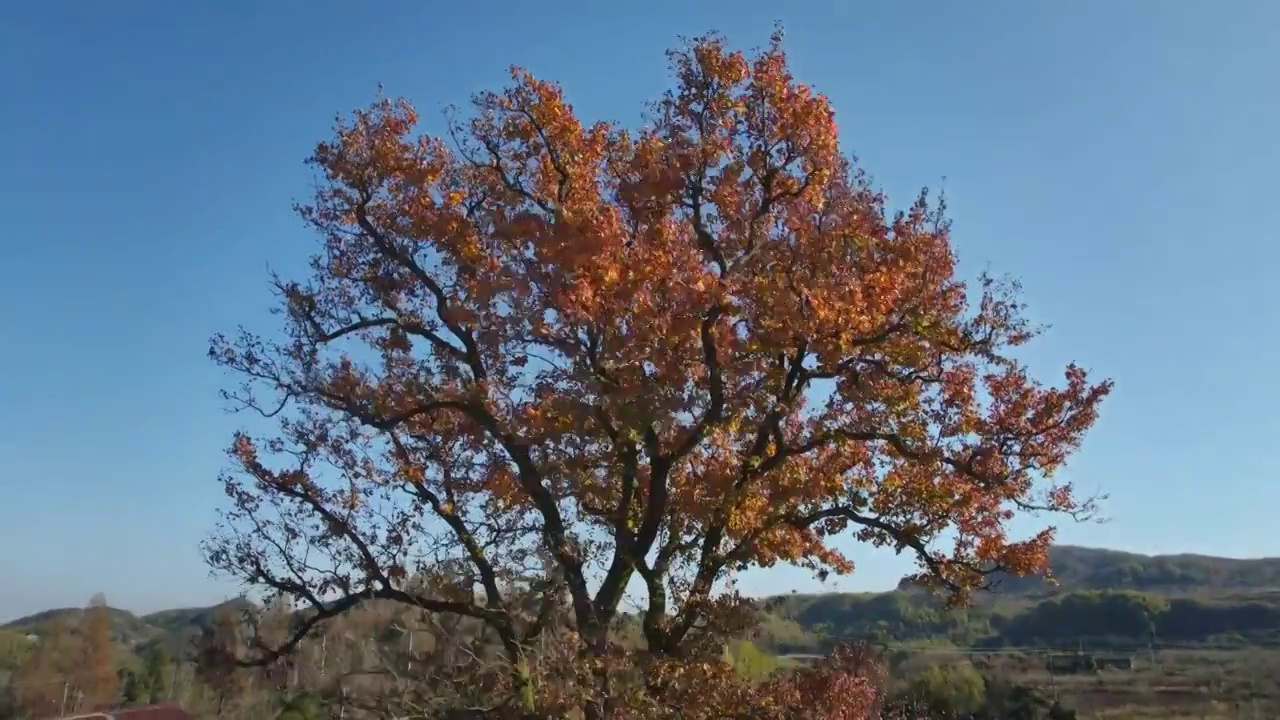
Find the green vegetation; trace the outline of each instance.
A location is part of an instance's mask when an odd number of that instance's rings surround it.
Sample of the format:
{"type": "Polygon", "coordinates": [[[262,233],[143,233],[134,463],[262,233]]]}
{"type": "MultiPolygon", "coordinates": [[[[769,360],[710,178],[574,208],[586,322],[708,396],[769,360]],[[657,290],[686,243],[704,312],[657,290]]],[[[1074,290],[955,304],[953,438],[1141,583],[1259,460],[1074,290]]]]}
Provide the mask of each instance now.
{"type": "MultiPolygon", "coordinates": [[[[888,593],[789,595],[762,600],[756,630],[724,647],[724,658],[739,676],[757,683],[826,653],[843,640],[862,640],[881,648],[892,669],[894,701],[935,711],[942,706],[977,717],[1070,717],[1052,702],[1052,693],[1099,718],[1178,717],[1132,714],[1137,707],[1198,708],[1210,717],[1250,717],[1211,704],[1230,697],[1252,712],[1280,699],[1280,646],[1280,604],[1280,592],[1272,585],[1274,560],[1225,560],[1195,556],[1153,558],[1085,548],[1055,548],[1052,556],[1062,564],[1057,588],[1030,580],[1003,583],[998,592],[980,596],[968,610],[946,610],[937,598],[908,586],[888,593]],[[1050,672],[1041,653],[1050,648],[1138,657],[1131,671],[1050,672]],[[1115,587],[1103,586],[1101,578],[1120,578],[1115,587]]],[[[218,620],[254,607],[245,600],[237,600],[211,607],[175,609],[139,616],[115,608],[107,611],[119,666],[121,702],[137,706],[180,696],[215,708],[222,696],[204,686],[222,687],[219,676],[195,672],[199,641],[218,630],[218,620]]],[[[0,627],[0,683],[11,696],[14,677],[53,632],[64,632],[66,647],[77,647],[84,637],[84,609],[47,610],[0,627]]],[[[263,699],[258,711],[289,718],[312,718],[323,698],[307,690],[317,671],[305,667],[278,681],[297,690],[263,699]]],[[[355,636],[371,638],[381,646],[405,646],[412,618],[403,612],[377,611],[355,636]]],[[[439,628],[414,631],[414,650],[431,653],[444,646],[439,628]]],[[[635,618],[620,621],[614,635],[623,646],[639,646],[642,637],[635,618]]],[[[329,664],[353,650],[332,643],[327,650],[329,664]]],[[[476,628],[459,626],[448,632],[474,635],[476,628]]],[[[224,692],[243,693],[247,688],[231,683],[224,692]]],[[[311,645],[307,662],[315,663],[317,648],[311,645]]]]}
{"type": "Polygon", "coordinates": [[[967,713],[978,712],[986,703],[986,690],[984,678],[971,664],[961,663],[952,665],[932,665],[913,675],[907,682],[908,694],[937,714],[952,711],[967,713]]]}
{"type": "Polygon", "coordinates": [[[1280,586],[1274,573],[1280,562],[1271,559],[1239,560],[1186,555],[1153,557],[1075,547],[1058,547],[1052,553],[1058,586],[1032,578],[1002,582],[997,589],[968,608],[948,611],[937,598],[907,586],[890,593],[799,595],[770,598],[763,606],[768,614],[756,643],[778,653],[817,653],[842,640],[862,640],[884,645],[981,647],[1076,647],[1081,644],[1096,648],[1164,646],[1227,646],[1280,644],[1280,586]],[[1113,587],[1103,584],[1109,578],[1117,581],[1113,587]]]}
{"type": "Polygon", "coordinates": [[[1280,597],[1225,599],[1174,597],[1128,591],[1085,591],[1064,593],[1035,602],[1016,596],[969,609],[948,611],[927,595],[899,592],[874,595],[838,594],[776,598],[765,603],[769,613],[757,642],[778,653],[808,653],[821,651],[842,640],[862,640],[885,645],[946,645],[981,648],[1046,646],[1072,648],[1083,642],[1091,647],[1271,645],[1280,643],[1280,597]]]}
{"type": "MultiPolygon", "coordinates": [[[[1051,549],[1049,558],[1054,577],[1062,588],[1076,590],[1129,590],[1167,594],[1186,592],[1228,593],[1237,591],[1280,590],[1280,558],[1248,559],[1232,559],[1189,554],[1149,556],[1110,550],[1069,546],[1058,546],[1051,549]]],[[[1040,594],[1053,592],[1054,588],[1042,578],[1030,577],[997,577],[1001,591],[1014,594],[1040,594]]]]}

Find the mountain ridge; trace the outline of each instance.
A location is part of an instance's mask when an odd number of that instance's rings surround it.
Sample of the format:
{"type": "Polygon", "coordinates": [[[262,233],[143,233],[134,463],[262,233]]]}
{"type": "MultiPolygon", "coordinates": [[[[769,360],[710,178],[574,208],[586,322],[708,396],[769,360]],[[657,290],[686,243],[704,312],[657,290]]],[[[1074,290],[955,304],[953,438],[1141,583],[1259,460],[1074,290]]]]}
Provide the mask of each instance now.
{"type": "MultiPolygon", "coordinates": [[[[1029,594],[1073,590],[1143,590],[1138,585],[1177,591],[1201,589],[1280,590],[1280,556],[1245,558],[1218,556],[1192,552],[1147,554],[1108,548],[1064,544],[1050,547],[1050,568],[1056,587],[1041,576],[1001,576],[995,592],[1009,594],[1029,594]],[[1111,577],[1097,575],[1097,568],[1112,568],[1136,563],[1178,567],[1183,573],[1162,584],[1156,581],[1161,575],[1142,574],[1111,577]],[[1092,565],[1096,570],[1088,573],[1081,573],[1081,565],[1092,565]],[[1213,565],[1219,568],[1219,576],[1212,572],[1213,565]]],[[[149,624],[154,620],[164,626],[173,618],[203,615],[224,605],[249,602],[241,598],[232,598],[211,605],[170,608],[140,613],[121,608],[111,608],[149,624]]],[[[52,614],[82,612],[78,607],[50,608],[1,622],[0,629],[8,629],[32,623],[52,614]]],[[[807,595],[874,595],[914,589],[909,580],[903,577],[894,588],[882,591],[840,591],[801,593],[807,595]]],[[[797,593],[779,593],[759,597],[764,601],[797,593]]]]}
{"type": "MultiPolygon", "coordinates": [[[[1068,611],[1061,603],[1071,602],[1070,613],[1118,617],[1135,612],[1134,607],[1151,607],[1153,613],[1167,613],[1171,602],[1179,617],[1202,617],[1187,612],[1228,614],[1224,622],[1246,639],[1272,635],[1257,624],[1280,626],[1280,557],[1230,558],[1191,553],[1148,555],[1104,548],[1062,545],[1050,549],[1050,566],[1056,585],[1042,576],[997,578],[996,590],[979,595],[975,607],[959,614],[942,612],[938,602],[903,580],[895,590],[876,592],[785,593],[758,598],[768,626],[764,634],[780,647],[813,645],[816,638],[876,636],[912,641],[946,637],[948,642],[968,642],[983,634],[1000,633],[1007,619],[1022,614],[1049,617],[1068,611]],[[1254,618],[1243,625],[1233,613],[1254,618]]],[[[179,650],[208,626],[222,609],[240,610],[254,606],[242,597],[211,605],[169,609],[140,614],[110,607],[113,641],[128,649],[159,642],[179,650]]],[[[83,608],[52,608],[0,624],[0,631],[41,636],[48,633],[56,620],[63,620],[72,634],[77,634],[83,608]]],[[[1040,631],[1021,629],[1023,635],[1040,631]]]]}
{"type": "Polygon", "coordinates": [[[1055,545],[1049,551],[1050,570],[1056,586],[1040,576],[1005,576],[998,579],[1002,590],[1016,594],[1038,593],[1071,590],[1126,590],[1167,593],[1176,592],[1280,589],[1280,557],[1233,558],[1191,553],[1148,555],[1118,550],[1070,545],[1055,545]]]}

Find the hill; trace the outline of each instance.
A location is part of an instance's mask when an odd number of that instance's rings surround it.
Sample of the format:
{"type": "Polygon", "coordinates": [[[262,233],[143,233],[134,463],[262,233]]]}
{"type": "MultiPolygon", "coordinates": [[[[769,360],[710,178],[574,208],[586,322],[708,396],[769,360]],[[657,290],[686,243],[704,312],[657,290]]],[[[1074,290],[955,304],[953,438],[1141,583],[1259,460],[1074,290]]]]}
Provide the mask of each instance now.
{"type": "MultiPolygon", "coordinates": [[[[183,656],[191,649],[193,640],[199,636],[201,630],[211,625],[215,614],[225,608],[237,612],[254,607],[248,600],[235,599],[220,604],[204,607],[172,609],[138,616],[126,610],[108,607],[112,640],[119,648],[131,652],[137,652],[155,644],[163,644],[169,653],[176,656],[183,656]]],[[[0,625],[0,631],[7,636],[47,638],[56,623],[61,621],[72,638],[79,638],[85,612],[84,608],[58,608],[44,611],[0,625]]]]}
{"type": "Polygon", "coordinates": [[[1056,589],[1042,577],[1001,577],[998,589],[1003,592],[1018,594],[1038,594],[1060,590],[1126,590],[1163,593],[1213,593],[1270,590],[1280,590],[1280,558],[1238,559],[1189,554],[1151,556],[1111,550],[1062,545],[1050,549],[1050,565],[1058,585],[1056,589]]]}
{"type": "Polygon", "coordinates": [[[238,598],[212,606],[171,609],[147,614],[138,619],[157,631],[157,635],[165,641],[168,650],[173,654],[183,654],[203,630],[213,627],[215,618],[220,612],[228,611],[237,616],[244,611],[251,611],[256,608],[249,600],[238,598]]]}
{"type": "Polygon", "coordinates": [[[140,620],[155,627],[168,631],[183,631],[193,629],[200,629],[212,626],[216,614],[224,608],[236,612],[254,607],[252,603],[245,599],[234,599],[221,604],[210,606],[172,609],[159,611],[141,616],[140,620]]]}
{"type": "Polygon", "coordinates": [[[811,652],[843,639],[862,639],[881,643],[948,644],[970,647],[1053,645],[1068,647],[1087,642],[1094,645],[1131,646],[1154,642],[1167,644],[1260,645],[1280,644],[1280,558],[1236,559],[1187,554],[1155,556],[1072,546],[1053,547],[1050,558],[1055,584],[1042,577],[999,577],[995,589],[964,610],[946,611],[937,600],[904,580],[893,593],[840,593],[776,596],[763,602],[767,614],[762,643],[782,652],[811,652]]]}
{"type": "MultiPolygon", "coordinates": [[[[50,632],[56,622],[63,622],[72,637],[79,637],[85,614],[85,608],[59,608],[47,610],[0,625],[0,629],[24,635],[46,636],[50,632]]],[[[112,640],[117,644],[126,647],[131,647],[156,637],[159,633],[157,628],[124,609],[108,608],[112,640]]]]}
{"type": "MultiPolygon", "coordinates": [[[[1071,646],[1081,642],[1121,645],[1158,641],[1181,644],[1280,644],[1280,558],[1236,559],[1191,555],[1152,556],[1075,546],[1057,546],[1050,551],[1056,586],[1041,578],[1001,578],[998,587],[966,610],[946,611],[937,599],[902,582],[898,590],[882,593],[791,594],[761,599],[764,620],[755,640],[760,647],[778,653],[816,653],[843,639],[861,639],[884,643],[943,644],[969,647],[1044,644],[1071,646]]],[[[174,655],[186,654],[202,628],[209,627],[217,611],[227,608],[237,612],[253,606],[243,599],[212,606],[174,609],[137,616],[124,610],[111,609],[112,637],[121,648],[135,652],[160,642],[174,655]]],[[[47,610],[0,626],[11,635],[47,635],[55,620],[63,620],[75,636],[84,614],[81,608],[47,610]]]]}

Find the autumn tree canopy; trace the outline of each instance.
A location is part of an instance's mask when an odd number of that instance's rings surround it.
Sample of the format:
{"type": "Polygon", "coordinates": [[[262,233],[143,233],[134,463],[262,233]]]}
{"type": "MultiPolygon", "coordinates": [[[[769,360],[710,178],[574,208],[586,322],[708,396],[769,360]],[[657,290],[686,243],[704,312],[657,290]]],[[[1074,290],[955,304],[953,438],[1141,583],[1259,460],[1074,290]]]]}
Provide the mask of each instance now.
{"type": "Polygon", "coordinates": [[[1016,539],[1006,529],[1018,512],[1089,510],[1054,473],[1080,444],[1110,386],[1069,365],[1059,385],[1041,385],[1011,352],[1037,334],[1022,315],[1015,284],[984,277],[971,288],[958,277],[944,205],[922,195],[897,214],[840,146],[831,103],[791,76],[779,36],[754,55],[735,52],[711,35],[670,53],[675,86],[653,105],[641,130],[580,119],[557,85],[515,68],[508,89],[476,95],[469,116],[452,117],[446,137],[416,136],[417,113],[407,101],[382,99],[339,124],[311,159],[324,181],[299,214],[321,239],[308,278],[279,279],[284,335],[215,337],[210,356],[245,380],[228,397],[279,422],[265,437],[237,434],[225,483],[232,505],[208,552],[214,568],[305,603],[314,610],[294,635],[370,597],[471,617],[493,628],[516,668],[547,611],[563,597],[587,654],[606,654],[606,633],[629,586],[642,586],[644,640],[652,657],[679,657],[721,617],[723,581],[744,568],[790,563],[839,574],[854,566],[831,541],[841,535],[915,555],[922,579],[962,599],[992,571],[1039,572],[1053,531],[1016,539]],[[408,578],[435,578],[432,593],[411,589],[408,578]]]}

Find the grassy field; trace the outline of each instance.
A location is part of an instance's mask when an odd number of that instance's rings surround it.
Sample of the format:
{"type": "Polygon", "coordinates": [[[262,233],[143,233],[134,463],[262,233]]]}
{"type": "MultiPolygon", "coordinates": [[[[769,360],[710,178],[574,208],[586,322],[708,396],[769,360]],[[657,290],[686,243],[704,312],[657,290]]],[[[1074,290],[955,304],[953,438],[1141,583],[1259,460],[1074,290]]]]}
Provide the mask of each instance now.
{"type": "MultiPolygon", "coordinates": [[[[1057,698],[1088,720],[1274,720],[1280,717],[1280,648],[1246,648],[1235,650],[1160,650],[1153,658],[1149,652],[1134,653],[1132,669],[1108,669],[1095,672],[1050,672],[1043,657],[1033,652],[968,655],[968,660],[988,674],[1041,689],[1046,695],[1057,698]]],[[[966,654],[939,650],[912,651],[902,670],[914,665],[942,662],[964,662],[966,654]]]]}

